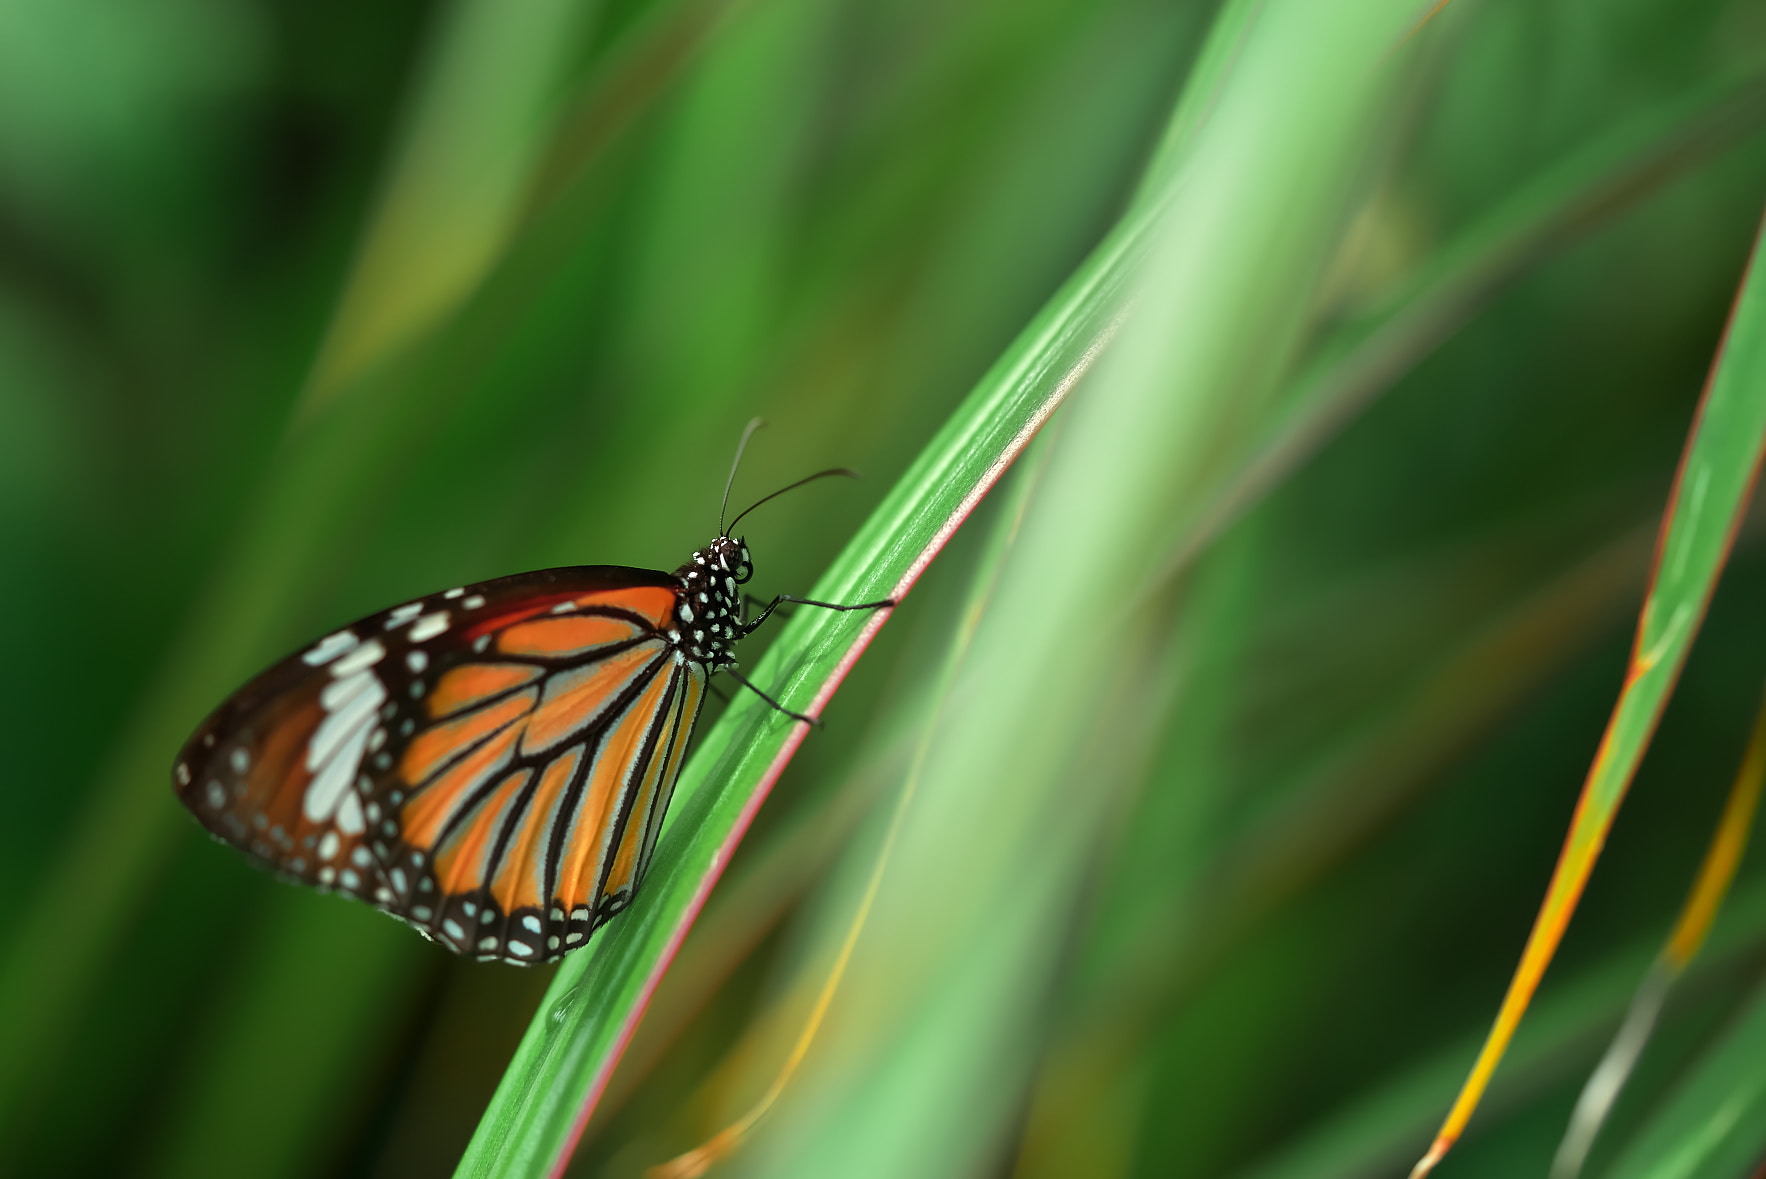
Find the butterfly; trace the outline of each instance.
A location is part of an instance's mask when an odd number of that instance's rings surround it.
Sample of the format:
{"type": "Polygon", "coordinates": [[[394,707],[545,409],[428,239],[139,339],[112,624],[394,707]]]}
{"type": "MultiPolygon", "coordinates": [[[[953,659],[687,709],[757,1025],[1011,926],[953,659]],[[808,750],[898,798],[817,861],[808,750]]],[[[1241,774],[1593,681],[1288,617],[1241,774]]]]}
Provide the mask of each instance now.
{"type": "Polygon", "coordinates": [[[172,775],[177,796],[208,831],[285,879],[368,902],[457,953],[522,965],[551,961],[584,944],[599,926],[631,904],[647,867],[711,677],[723,671],[781,712],[807,722],[741,676],[731,649],[786,602],[843,610],[885,609],[893,600],[846,606],[780,595],[750,621],[742,588],[754,571],[746,541],[728,534],[746,511],[673,573],[609,565],[554,568],[448,589],[363,618],[304,647],[248,682],[201,724],[178,755],[172,775]]]}

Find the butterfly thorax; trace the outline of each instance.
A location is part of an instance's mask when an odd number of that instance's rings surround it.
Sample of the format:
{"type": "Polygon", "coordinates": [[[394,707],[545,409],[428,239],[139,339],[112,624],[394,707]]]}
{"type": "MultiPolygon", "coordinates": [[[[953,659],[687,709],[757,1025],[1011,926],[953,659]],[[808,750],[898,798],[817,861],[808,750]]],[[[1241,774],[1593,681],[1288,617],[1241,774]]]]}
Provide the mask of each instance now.
{"type": "Polygon", "coordinates": [[[740,587],[752,577],[752,563],[745,541],[721,536],[697,552],[674,573],[681,583],[669,639],[682,654],[714,671],[735,666],[731,653],[733,645],[745,632],[742,619],[740,587]]]}

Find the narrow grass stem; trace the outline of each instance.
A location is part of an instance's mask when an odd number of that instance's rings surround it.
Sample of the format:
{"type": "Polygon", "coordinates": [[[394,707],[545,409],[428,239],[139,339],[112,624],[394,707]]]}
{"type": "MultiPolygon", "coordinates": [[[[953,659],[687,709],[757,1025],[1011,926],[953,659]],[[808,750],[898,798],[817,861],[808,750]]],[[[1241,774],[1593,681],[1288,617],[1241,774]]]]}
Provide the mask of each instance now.
{"type": "Polygon", "coordinates": [[[1732,883],[1747,844],[1766,771],[1766,702],[1763,698],[1740,768],[1692,889],[1665,946],[1638,989],[1617,1034],[1583,1088],[1552,1165],[1551,1179],[1577,1179],[1591,1148],[1649,1040],[1667,996],[1706,939],[1732,883]]]}

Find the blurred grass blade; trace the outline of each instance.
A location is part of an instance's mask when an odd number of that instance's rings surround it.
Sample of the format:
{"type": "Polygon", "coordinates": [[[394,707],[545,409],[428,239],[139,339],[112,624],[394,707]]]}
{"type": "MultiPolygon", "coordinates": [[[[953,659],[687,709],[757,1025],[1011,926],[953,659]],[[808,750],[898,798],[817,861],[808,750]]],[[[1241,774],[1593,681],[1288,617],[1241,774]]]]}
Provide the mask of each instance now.
{"type": "MultiPolygon", "coordinates": [[[[804,1058],[837,991],[872,908],[920,780],[927,755],[957,673],[999,583],[1002,562],[1022,522],[1024,512],[1047,457],[1049,435],[1043,435],[1030,448],[1041,453],[1029,456],[1011,487],[1010,498],[989,534],[989,544],[971,577],[968,596],[936,683],[931,687],[913,758],[907,767],[883,839],[834,961],[823,970],[811,963],[821,980],[813,1005],[794,1022],[800,1029],[790,1053],[772,1084],[745,1115],[696,1148],[647,1171],[648,1179],[694,1179],[738,1150],[761,1118],[772,1108],[804,1058]]],[[[747,1054],[748,1046],[740,1043],[726,1056],[740,1059],[747,1054]]],[[[769,1021],[761,1020],[750,1026],[764,1028],[769,1021]]]]}
{"type": "Polygon", "coordinates": [[[1759,127],[1766,114],[1766,77],[1757,71],[1720,80],[1634,117],[1553,165],[1453,239],[1379,309],[1342,330],[1278,399],[1278,422],[1187,529],[1160,580],[1176,575],[1250,508],[1479,312],[1494,296],[1547,259],[1759,127]]]}
{"type": "Polygon", "coordinates": [[[369,368],[436,325],[458,307],[498,262],[520,217],[550,135],[572,56],[596,6],[596,0],[541,0],[515,5],[492,0],[456,0],[444,11],[405,134],[304,394],[302,413],[315,413],[369,368]]]}
{"type": "MultiPolygon", "coordinates": [[[[1343,1107],[1235,1174],[1236,1179],[1353,1179],[1396,1174],[1427,1140],[1441,1104],[1450,1099],[1463,1075],[1463,1061],[1479,1040],[1470,1035],[1410,1068],[1396,1069],[1363,1093],[1344,1099],[1343,1107]]],[[[1534,1016],[1517,1033],[1508,1064],[1491,1086],[1486,1112],[1496,1118],[1526,1108],[1528,1100],[1585,1066],[1620,1019],[1637,976],[1655,949],[1641,937],[1579,973],[1555,979],[1540,997],[1534,1016]]],[[[1724,974],[1749,967],[1766,941],[1766,881],[1739,888],[1716,927],[1709,948],[1686,973],[1688,987],[1719,982],[1724,974]]]]}
{"type": "MultiPolygon", "coordinates": [[[[1172,985],[1184,947],[1213,953],[1251,918],[1318,872],[1394,810],[1426,773],[1480,733],[1565,657],[1603,630],[1618,603],[1643,578],[1651,536],[1630,538],[1472,643],[1427,680],[1407,691],[1394,716],[1315,773],[1322,780],[1222,865],[1202,947],[1161,934],[1187,925],[1172,902],[1134,943],[1146,947],[1117,1001],[1105,1001],[1051,1052],[1019,1174],[1036,1174],[1045,1157],[1056,1174],[1106,1132],[1082,1127],[1117,1123],[1118,1090],[1102,1077],[1113,1069],[1124,1086],[1136,1072],[1151,995],[1164,993],[1152,980],[1172,985]]],[[[1766,88],[1758,71],[1718,81],[1632,116],[1549,167],[1448,242],[1381,307],[1339,331],[1276,399],[1275,419],[1257,448],[1228,473],[1183,534],[1153,586],[1166,586],[1187,569],[1216,539],[1499,293],[1525,273],[1757,127],[1766,111],[1766,88]]],[[[1238,51],[1237,41],[1210,46],[1187,93],[1213,99],[1215,83],[1200,83],[1211,64],[1238,51]]],[[[1174,125],[1192,118],[1188,98],[1174,125]]]]}
{"type": "MultiPolygon", "coordinates": [[[[1237,46],[1217,77],[1205,70],[1186,84],[1185,112],[1196,87],[1212,96],[1162,181],[1167,214],[1119,344],[1067,410],[1048,468],[933,741],[918,799],[845,989],[803,1080],[738,1161],[742,1173],[772,1176],[951,1176],[993,1172],[1004,1165],[1061,973],[1067,935],[1089,892],[1101,835],[1144,764],[1171,688],[1169,604],[1143,609],[1134,591],[1155,569],[1177,521],[1206,485],[1212,463],[1264,409],[1309,325],[1316,291],[1355,188],[1389,125],[1383,119],[1413,59],[1392,50],[1417,13],[1415,5],[1377,2],[1320,7],[1302,2],[1227,4],[1202,60],[1220,61],[1213,46],[1237,46]]],[[[844,932],[836,925],[822,931],[824,945],[844,932]]]]}
{"type": "Polygon", "coordinates": [[[1676,973],[1683,971],[1702,946],[1730,888],[1748,842],[1766,774],[1766,700],[1762,702],[1741,765],[1698,876],[1662,955],[1676,973]]]}
{"type": "MultiPolygon", "coordinates": [[[[1342,716],[1320,748],[1265,788],[1273,801],[1218,840],[1183,883],[1155,897],[1139,896],[1131,927],[1114,931],[1112,952],[1087,959],[1088,985],[1077,1016],[1069,1013],[1045,1057],[1035,1105],[1015,1173],[1018,1179],[1064,1176],[1085,1156],[1133,1149],[1119,1139],[1137,1128],[1112,1105],[1113,1096],[1133,1090],[1148,1037],[1165,1012],[1189,998],[1263,916],[1321,881],[1331,868],[1371,838],[1427,784],[1552,677],[1623,623],[1647,574],[1655,520],[1630,528],[1549,579],[1493,606],[1486,616],[1461,628],[1459,642],[1428,656],[1365,709],[1342,716]]],[[[1425,601],[1497,559],[1488,543],[1473,547],[1420,583],[1405,578],[1410,595],[1425,601]]],[[[1185,743],[1169,750],[1154,769],[1149,792],[1168,782],[1196,793],[1195,763],[1205,756],[1185,743]]],[[[1372,612],[1390,591],[1374,590],[1339,608],[1316,628],[1343,627],[1341,620],[1372,612]]],[[[1189,625],[1219,632],[1236,601],[1205,611],[1207,599],[1190,602],[1189,625]]],[[[1181,704],[1192,717],[1198,706],[1187,698],[1181,704]]]]}
{"type": "MultiPolygon", "coordinates": [[[[682,773],[640,904],[606,928],[598,945],[565,960],[459,1166],[461,1175],[523,1175],[555,1171],[564,1165],[639,1017],[738,841],[802,737],[801,729],[743,695],[709,732],[682,773]]],[[[1118,225],[983,378],[820,581],[810,596],[835,602],[903,596],[1100,353],[1114,331],[1124,286],[1147,246],[1159,208],[1138,210],[1118,225]]],[[[754,673],[757,682],[781,686],[783,703],[816,715],[881,623],[804,610],[785,627],[754,673]]]]}
{"type": "MultiPolygon", "coordinates": [[[[312,592],[334,571],[338,545],[358,513],[421,440],[432,386],[396,365],[379,371],[374,397],[327,397],[307,403],[306,429],[286,441],[258,482],[231,544],[223,547],[207,583],[191,603],[183,627],[121,734],[68,845],[22,919],[22,937],[52,951],[0,961],[0,1128],[23,1116],[33,1098],[28,1079],[98,979],[95,965],[149,891],[153,875],[188,826],[166,785],[166,763],[186,729],[298,627],[312,592]]],[[[437,202],[428,219],[386,230],[397,244],[364,247],[377,276],[338,321],[356,342],[348,352],[363,364],[387,358],[395,337],[365,324],[418,326],[407,310],[386,316],[376,291],[395,301],[417,297],[422,270],[395,274],[406,255],[456,258],[444,268],[458,284],[494,261],[489,227],[507,220],[498,202],[519,195],[510,136],[525,144],[543,92],[557,82],[553,45],[567,42],[582,13],[578,0],[517,7],[471,1],[454,12],[437,66],[414,116],[413,134],[428,137],[411,155],[423,168],[396,172],[385,208],[392,209],[423,179],[434,183],[474,171],[473,158],[501,180],[444,194],[419,193],[410,199],[437,202]],[[447,121],[476,105],[477,87],[519,72],[521,99],[472,116],[471,133],[451,138],[447,121]],[[473,267],[462,268],[450,234],[476,239],[473,267]],[[515,62],[509,56],[538,40],[547,52],[534,62],[515,62]]],[[[346,379],[368,385],[357,369],[333,369],[308,392],[346,379]]],[[[457,355],[432,362],[436,372],[466,369],[457,355]]],[[[443,304],[430,300],[424,315],[441,314],[443,304]]]]}
{"type": "Polygon", "coordinates": [[[671,0],[648,6],[638,19],[637,27],[623,34],[558,119],[558,131],[539,169],[528,202],[528,217],[547,207],[580,180],[608,145],[695,61],[717,31],[735,18],[735,10],[747,0],[671,0]]]}
{"type": "Polygon", "coordinates": [[[1487,1041],[1432,1146],[1412,1171],[1413,1178],[1427,1174],[1462,1133],[1562,936],[1698,630],[1751,495],[1766,438],[1766,267],[1759,261],[1766,239],[1758,237],[1684,452],[1658,542],[1656,563],[1621,693],[1576,806],[1571,827],[1533,929],[1487,1041]]]}
{"type": "Polygon", "coordinates": [[[1637,1139],[1610,1170],[1610,1179],[1738,1179],[1757,1174],[1766,1149],[1766,1072],[1760,1065],[1766,1058],[1766,988],[1757,988],[1747,1004],[1640,1130],[1637,1139]]]}
{"type": "Polygon", "coordinates": [[[664,980],[646,1008],[645,1015],[598,1102],[584,1139],[593,1139],[598,1127],[627,1099],[692,1018],[799,901],[881,796],[898,783],[912,755],[914,728],[907,728],[861,753],[847,779],[825,797],[803,807],[762,846],[749,845],[740,868],[721,880],[664,980]]]}
{"type": "Polygon", "coordinates": [[[1701,947],[1722,906],[1747,845],[1766,772],[1766,703],[1763,699],[1745,754],[1692,890],[1665,945],[1636,993],[1622,1026],[1584,1087],[1552,1164],[1551,1179],[1574,1179],[1581,1172],[1586,1156],[1649,1039],[1668,993],[1701,947]]]}
{"type": "Polygon", "coordinates": [[[384,996],[422,993],[430,957],[403,939],[389,939],[378,915],[364,908],[315,905],[291,890],[277,889],[250,937],[252,951],[241,965],[242,983],[226,992],[213,1021],[189,1047],[190,1059],[181,1068],[164,1070],[163,1092],[182,1099],[166,1102],[137,1173],[172,1178],[237,1173],[239,1160],[249,1158],[255,1179],[292,1179],[324,1172],[337,1138],[325,1129],[340,1118],[356,1117],[373,1096],[374,1077],[360,1065],[405,1031],[406,1020],[388,1017],[384,996]],[[319,1006],[311,994],[316,964],[330,977],[348,977],[349,985],[319,1006]],[[277,1082],[242,1084],[265,1060],[277,1061],[277,1082]]]}

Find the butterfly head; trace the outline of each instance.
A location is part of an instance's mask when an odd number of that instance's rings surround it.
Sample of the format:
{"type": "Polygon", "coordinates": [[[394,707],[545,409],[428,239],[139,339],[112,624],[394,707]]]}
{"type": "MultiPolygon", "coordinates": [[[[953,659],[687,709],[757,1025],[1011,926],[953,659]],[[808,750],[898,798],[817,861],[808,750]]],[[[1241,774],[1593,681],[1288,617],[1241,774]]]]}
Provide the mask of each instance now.
{"type": "Polygon", "coordinates": [[[730,578],[736,585],[746,584],[752,576],[753,571],[750,553],[744,539],[720,535],[694,554],[692,561],[680,570],[683,574],[699,569],[712,578],[730,578]]]}

